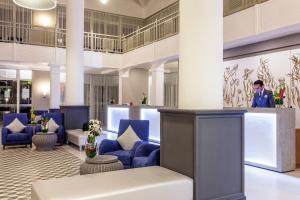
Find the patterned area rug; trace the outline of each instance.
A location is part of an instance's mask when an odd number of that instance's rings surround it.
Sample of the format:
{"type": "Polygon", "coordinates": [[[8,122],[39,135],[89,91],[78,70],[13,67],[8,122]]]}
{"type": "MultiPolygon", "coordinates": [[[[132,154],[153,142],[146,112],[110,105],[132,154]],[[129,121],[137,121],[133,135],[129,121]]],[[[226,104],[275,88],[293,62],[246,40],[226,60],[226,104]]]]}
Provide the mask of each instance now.
{"type": "Polygon", "coordinates": [[[0,151],[0,200],[31,200],[31,184],[36,181],[41,180],[47,180],[53,178],[69,177],[70,176],[79,175],[79,167],[81,163],[80,159],[63,149],[58,147],[54,151],[42,152],[38,152],[29,148],[8,149],[4,151],[0,151]]]}

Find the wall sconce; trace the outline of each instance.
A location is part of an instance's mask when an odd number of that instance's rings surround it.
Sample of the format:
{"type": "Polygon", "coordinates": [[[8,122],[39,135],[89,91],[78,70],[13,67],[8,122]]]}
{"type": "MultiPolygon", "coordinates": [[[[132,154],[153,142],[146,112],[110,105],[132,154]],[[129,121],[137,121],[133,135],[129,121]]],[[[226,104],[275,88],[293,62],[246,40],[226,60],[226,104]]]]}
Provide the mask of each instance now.
{"type": "Polygon", "coordinates": [[[40,86],[40,91],[42,95],[42,98],[47,98],[47,96],[49,92],[49,86],[45,84],[40,86]]]}
{"type": "Polygon", "coordinates": [[[100,0],[102,4],[107,4],[108,2],[108,0],[100,0]]]}

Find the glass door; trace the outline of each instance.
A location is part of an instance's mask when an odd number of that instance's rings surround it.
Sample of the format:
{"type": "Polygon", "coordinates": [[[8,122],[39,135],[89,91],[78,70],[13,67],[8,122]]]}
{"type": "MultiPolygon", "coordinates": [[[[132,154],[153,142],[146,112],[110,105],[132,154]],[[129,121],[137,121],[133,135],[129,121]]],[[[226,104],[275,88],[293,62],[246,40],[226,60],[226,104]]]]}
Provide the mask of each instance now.
{"type": "Polygon", "coordinates": [[[4,69],[0,69],[0,120],[3,121],[3,114],[6,113],[14,112],[29,113],[32,105],[32,70],[22,70],[4,69]]]}

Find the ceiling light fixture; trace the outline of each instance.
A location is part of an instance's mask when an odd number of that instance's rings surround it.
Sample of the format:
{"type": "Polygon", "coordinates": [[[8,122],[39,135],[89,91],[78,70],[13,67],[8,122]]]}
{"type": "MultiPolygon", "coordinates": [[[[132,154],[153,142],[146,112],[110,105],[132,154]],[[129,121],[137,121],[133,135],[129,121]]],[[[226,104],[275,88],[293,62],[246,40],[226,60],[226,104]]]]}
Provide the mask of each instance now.
{"type": "Polygon", "coordinates": [[[100,0],[102,4],[107,4],[108,2],[108,0],[100,0]]]}
{"type": "Polygon", "coordinates": [[[13,2],[19,6],[30,9],[35,10],[50,10],[56,7],[57,5],[57,0],[13,0],[13,2]]]}

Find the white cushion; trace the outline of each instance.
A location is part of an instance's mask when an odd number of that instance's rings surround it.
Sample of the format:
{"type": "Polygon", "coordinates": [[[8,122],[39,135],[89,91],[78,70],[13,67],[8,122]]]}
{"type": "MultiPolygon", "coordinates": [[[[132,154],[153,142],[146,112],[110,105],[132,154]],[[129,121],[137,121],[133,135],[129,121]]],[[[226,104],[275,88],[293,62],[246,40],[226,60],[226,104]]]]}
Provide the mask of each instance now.
{"type": "Polygon", "coordinates": [[[127,151],[132,149],[133,148],[135,143],[139,141],[141,141],[141,140],[137,135],[130,125],[129,126],[125,132],[119,137],[117,139],[118,142],[124,150],[128,150],[127,151]]]}
{"type": "Polygon", "coordinates": [[[7,128],[13,133],[19,133],[27,126],[25,126],[16,118],[7,126],[5,127],[7,128]]]}
{"type": "Polygon", "coordinates": [[[48,122],[47,124],[48,128],[48,132],[55,132],[59,127],[59,125],[51,118],[48,122]]]}

